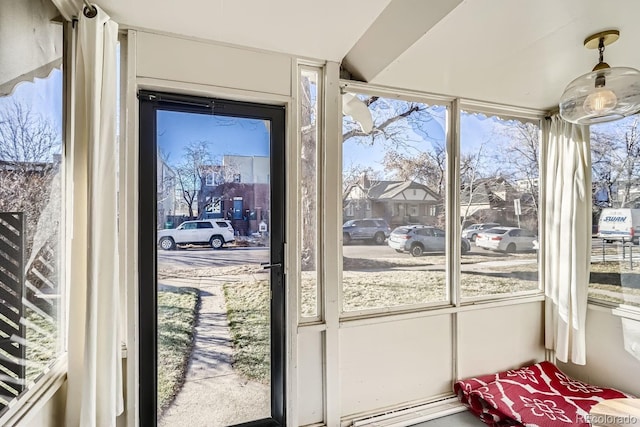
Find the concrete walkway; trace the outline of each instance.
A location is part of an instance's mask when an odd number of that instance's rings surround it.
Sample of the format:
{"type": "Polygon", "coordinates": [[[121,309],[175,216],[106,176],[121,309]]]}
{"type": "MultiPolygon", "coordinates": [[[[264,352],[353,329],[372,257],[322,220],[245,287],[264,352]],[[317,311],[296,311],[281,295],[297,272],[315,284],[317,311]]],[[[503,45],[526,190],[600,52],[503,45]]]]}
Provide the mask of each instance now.
{"type": "Polygon", "coordinates": [[[200,289],[201,303],[195,338],[195,342],[184,384],[176,398],[157,423],[161,427],[202,427],[225,426],[256,419],[264,418],[270,416],[270,391],[267,385],[247,380],[234,373],[232,366],[232,346],[226,313],[223,285],[228,282],[240,280],[238,276],[224,276],[226,277],[165,279],[159,281],[159,287],[164,285],[177,286],[188,286],[200,289]]]}

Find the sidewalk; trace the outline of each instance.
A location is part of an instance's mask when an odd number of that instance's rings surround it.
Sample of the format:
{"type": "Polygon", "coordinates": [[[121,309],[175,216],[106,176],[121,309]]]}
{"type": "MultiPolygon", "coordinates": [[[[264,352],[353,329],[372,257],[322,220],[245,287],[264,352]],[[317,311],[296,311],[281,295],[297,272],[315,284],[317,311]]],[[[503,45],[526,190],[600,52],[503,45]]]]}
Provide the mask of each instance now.
{"type": "Polygon", "coordinates": [[[232,357],[232,344],[227,320],[223,288],[224,283],[241,280],[239,276],[219,276],[214,278],[209,277],[164,279],[159,281],[159,288],[163,285],[195,287],[200,290],[201,305],[196,329],[195,342],[184,384],[174,401],[158,421],[159,427],[206,427],[231,425],[246,421],[268,417],[270,413],[270,390],[268,385],[250,381],[235,374],[231,365],[232,357]]]}

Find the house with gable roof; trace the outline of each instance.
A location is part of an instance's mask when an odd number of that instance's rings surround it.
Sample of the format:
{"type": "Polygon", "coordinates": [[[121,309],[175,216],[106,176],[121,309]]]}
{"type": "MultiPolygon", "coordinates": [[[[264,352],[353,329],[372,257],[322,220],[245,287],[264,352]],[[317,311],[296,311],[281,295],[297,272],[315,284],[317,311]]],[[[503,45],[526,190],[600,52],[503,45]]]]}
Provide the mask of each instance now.
{"type": "Polygon", "coordinates": [[[443,211],[442,204],[442,198],[435,192],[425,185],[411,180],[371,180],[364,174],[357,182],[347,187],[343,195],[343,222],[351,219],[374,218],[384,218],[392,227],[407,224],[414,224],[435,225],[438,221],[438,215],[443,211]]]}

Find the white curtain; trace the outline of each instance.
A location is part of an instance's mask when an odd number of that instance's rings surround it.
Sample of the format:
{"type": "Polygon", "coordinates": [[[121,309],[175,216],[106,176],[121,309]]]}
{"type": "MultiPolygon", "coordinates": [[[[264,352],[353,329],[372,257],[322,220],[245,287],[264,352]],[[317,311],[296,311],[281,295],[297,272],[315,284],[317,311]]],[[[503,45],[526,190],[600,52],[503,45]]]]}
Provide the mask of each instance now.
{"type": "Polygon", "coordinates": [[[73,188],[72,193],[70,268],[68,348],[69,354],[68,387],[66,422],[69,427],[116,426],[116,416],[123,412],[120,310],[120,294],[117,228],[117,150],[116,132],[117,60],[116,55],[118,26],[99,8],[95,18],[87,18],[80,12],[77,30],[75,74],[72,98],[73,107],[74,133],[71,137],[70,168],[73,188]]]}
{"type": "Polygon", "coordinates": [[[545,254],[544,258],[546,303],[545,318],[545,344],[547,349],[554,350],[557,359],[563,362],[586,364],[585,335],[585,327],[591,251],[591,168],[589,127],[571,124],[554,115],[550,120],[546,120],[544,133],[547,137],[545,179],[546,199],[544,227],[545,245],[545,254]]]}

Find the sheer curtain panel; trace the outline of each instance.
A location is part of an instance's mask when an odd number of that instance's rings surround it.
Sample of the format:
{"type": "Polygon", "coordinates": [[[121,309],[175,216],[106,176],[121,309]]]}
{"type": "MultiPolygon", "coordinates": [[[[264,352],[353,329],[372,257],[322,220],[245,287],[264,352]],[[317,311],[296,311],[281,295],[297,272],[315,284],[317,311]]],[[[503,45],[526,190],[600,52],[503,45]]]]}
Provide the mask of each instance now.
{"type": "Polygon", "coordinates": [[[591,176],[590,139],[588,127],[575,125],[564,121],[556,115],[545,121],[545,130],[543,134],[547,140],[545,186],[546,190],[545,235],[545,291],[546,295],[545,326],[545,344],[547,348],[555,351],[556,358],[561,361],[586,364],[585,347],[585,326],[591,250],[591,176]]]}
{"type": "Polygon", "coordinates": [[[67,413],[67,425],[71,427],[116,426],[116,416],[123,412],[120,322],[120,294],[117,229],[117,149],[116,132],[117,60],[116,55],[118,26],[98,6],[95,18],[87,18],[80,12],[78,16],[75,70],[73,93],[74,110],[73,117],[74,122],[70,156],[73,178],[73,236],[71,242],[71,273],[69,289],[69,320],[68,341],[69,359],[67,413]]]}

